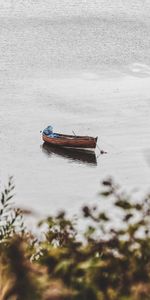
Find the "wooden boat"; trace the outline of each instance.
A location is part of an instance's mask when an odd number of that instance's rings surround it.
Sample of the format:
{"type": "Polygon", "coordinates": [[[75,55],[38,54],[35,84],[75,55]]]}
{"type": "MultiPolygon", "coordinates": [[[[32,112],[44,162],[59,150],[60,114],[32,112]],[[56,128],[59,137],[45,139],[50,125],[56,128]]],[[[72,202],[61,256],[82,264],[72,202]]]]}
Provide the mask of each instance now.
{"type": "Polygon", "coordinates": [[[56,133],[60,136],[58,137],[49,137],[43,134],[42,135],[43,141],[52,145],[64,147],[71,148],[92,149],[95,149],[96,147],[98,137],[94,138],[95,137],[85,136],[68,135],[56,133]]]}
{"type": "Polygon", "coordinates": [[[58,156],[76,163],[89,165],[94,166],[98,165],[97,164],[97,161],[96,156],[94,151],[90,150],[73,148],[59,147],[54,145],[50,145],[50,144],[44,142],[42,146],[42,151],[50,157],[54,155],[58,156]]]}

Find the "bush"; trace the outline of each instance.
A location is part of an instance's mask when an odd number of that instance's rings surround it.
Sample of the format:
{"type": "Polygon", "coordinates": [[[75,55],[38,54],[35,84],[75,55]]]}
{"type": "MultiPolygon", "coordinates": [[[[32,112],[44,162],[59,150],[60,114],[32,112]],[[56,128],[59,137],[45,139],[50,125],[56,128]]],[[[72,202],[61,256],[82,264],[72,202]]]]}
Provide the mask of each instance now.
{"type": "Polygon", "coordinates": [[[60,300],[64,299],[81,300],[150,300],[150,194],[139,202],[134,201],[114,183],[111,178],[102,182],[103,189],[100,196],[103,201],[111,201],[114,208],[119,210],[119,220],[116,227],[109,214],[103,211],[98,207],[84,206],[82,210],[84,220],[89,219],[88,226],[79,241],[78,233],[73,221],[67,217],[65,212],[61,212],[55,216],[50,216],[38,224],[39,228],[45,223],[47,228],[44,240],[39,240],[26,230],[23,221],[22,212],[13,208],[11,202],[13,189],[14,189],[12,178],[10,178],[8,185],[1,194],[0,229],[0,300],[31,300],[35,299],[48,300],[60,300]]]}

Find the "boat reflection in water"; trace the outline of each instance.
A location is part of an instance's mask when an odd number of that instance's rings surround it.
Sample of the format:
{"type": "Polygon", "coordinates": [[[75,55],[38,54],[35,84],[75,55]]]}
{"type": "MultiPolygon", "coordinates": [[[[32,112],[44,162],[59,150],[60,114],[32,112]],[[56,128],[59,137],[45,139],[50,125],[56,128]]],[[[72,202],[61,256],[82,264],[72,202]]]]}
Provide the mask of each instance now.
{"type": "Polygon", "coordinates": [[[67,159],[81,164],[85,164],[93,166],[97,166],[97,161],[96,156],[94,151],[85,150],[81,149],[71,148],[66,148],[55,146],[50,145],[47,143],[43,143],[42,148],[43,151],[49,156],[53,155],[62,156],[62,157],[67,159]]]}

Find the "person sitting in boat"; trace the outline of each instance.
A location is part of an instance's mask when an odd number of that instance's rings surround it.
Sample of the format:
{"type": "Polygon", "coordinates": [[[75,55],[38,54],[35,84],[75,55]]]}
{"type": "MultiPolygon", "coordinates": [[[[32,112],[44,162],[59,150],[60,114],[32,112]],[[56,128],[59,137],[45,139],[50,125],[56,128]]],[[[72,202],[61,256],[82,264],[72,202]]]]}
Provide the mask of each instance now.
{"type": "Polygon", "coordinates": [[[51,125],[47,126],[43,131],[43,134],[47,136],[48,137],[50,137],[55,138],[56,136],[56,138],[60,136],[59,135],[55,133],[53,133],[53,127],[51,125]]]}

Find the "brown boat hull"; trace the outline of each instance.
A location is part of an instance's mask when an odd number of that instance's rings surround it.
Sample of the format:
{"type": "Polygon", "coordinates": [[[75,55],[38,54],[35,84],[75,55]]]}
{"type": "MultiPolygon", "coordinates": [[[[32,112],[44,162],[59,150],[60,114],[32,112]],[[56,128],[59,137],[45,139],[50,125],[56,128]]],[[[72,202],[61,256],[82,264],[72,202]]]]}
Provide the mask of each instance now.
{"type": "Polygon", "coordinates": [[[65,135],[59,134],[59,137],[57,138],[52,138],[45,135],[42,135],[43,141],[52,145],[63,147],[73,148],[77,148],[88,149],[88,148],[92,149],[96,148],[97,138],[96,136],[96,138],[85,136],[77,136],[65,135]]]}

